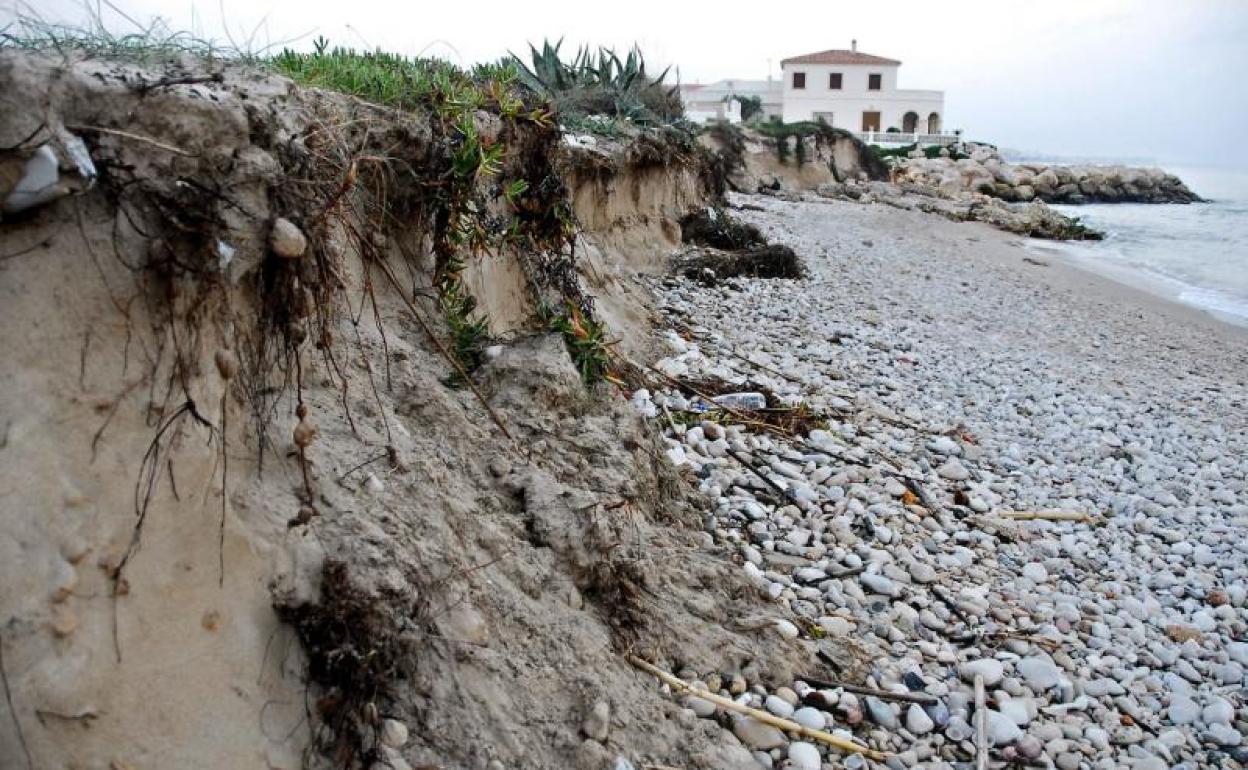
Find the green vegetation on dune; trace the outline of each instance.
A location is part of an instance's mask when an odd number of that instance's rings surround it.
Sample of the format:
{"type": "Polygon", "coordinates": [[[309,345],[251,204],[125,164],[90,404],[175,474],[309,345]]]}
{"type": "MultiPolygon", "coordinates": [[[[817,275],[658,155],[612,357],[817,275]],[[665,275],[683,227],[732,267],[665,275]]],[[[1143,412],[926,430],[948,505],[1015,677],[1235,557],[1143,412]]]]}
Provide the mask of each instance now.
{"type": "Polygon", "coordinates": [[[266,66],[304,85],[347,93],[370,102],[406,110],[428,107],[444,117],[456,119],[480,109],[495,111],[505,119],[527,118],[539,122],[551,119],[546,105],[527,106],[518,70],[510,61],[480,65],[469,71],[438,59],[412,58],[384,52],[360,52],[347,48],[329,48],[328,41],[318,37],[313,53],[303,53],[287,49],[264,62],[266,66]]]}
{"type": "Polygon", "coordinates": [[[584,384],[590,386],[600,381],[620,382],[618,376],[613,370],[611,343],[608,339],[605,325],[584,313],[575,304],[569,303],[559,309],[548,306],[539,307],[539,313],[545,320],[550,330],[560,333],[584,384]]]}
{"type": "MultiPolygon", "coordinates": [[[[905,159],[916,149],[917,144],[912,144],[891,148],[885,148],[871,144],[871,150],[875,156],[882,160],[892,158],[905,159]]],[[[955,145],[944,148],[939,145],[929,145],[922,148],[926,158],[930,159],[941,157],[941,149],[947,149],[949,158],[953,160],[959,160],[970,156],[957,150],[955,145]]]]}
{"type": "Polygon", "coordinates": [[[664,84],[668,69],[653,77],[647,72],[644,57],[637,48],[631,49],[623,60],[609,48],[599,48],[596,54],[582,47],[569,62],[560,57],[561,40],[552,44],[544,40],[541,50],[530,44],[530,62],[525,62],[513,54],[511,60],[519,71],[520,79],[527,87],[551,100],[562,119],[584,122],[585,117],[598,116],[643,126],[667,125],[682,119],[684,111],[677,87],[664,84]]]}

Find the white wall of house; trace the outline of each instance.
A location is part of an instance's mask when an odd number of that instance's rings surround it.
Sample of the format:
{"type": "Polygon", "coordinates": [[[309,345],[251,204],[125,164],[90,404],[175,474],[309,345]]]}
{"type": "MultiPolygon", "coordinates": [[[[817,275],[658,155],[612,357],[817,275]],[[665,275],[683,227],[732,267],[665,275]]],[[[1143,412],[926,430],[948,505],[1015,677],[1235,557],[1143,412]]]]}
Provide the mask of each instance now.
{"type": "Polygon", "coordinates": [[[929,117],[937,114],[936,134],[944,127],[943,91],[896,88],[898,65],[836,65],[791,63],[783,65],[783,118],[786,123],[823,118],[833,126],[853,131],[863,130],[863,112],[880,112],[880,131],[893,127],[903,131],[906,112],[913,112],[918,118],[916,128],[919,133],[929,133],[929,117]],[[870,74],[881,74],[881,89],[871,91],[868,87],[870,74]],[[841,73],[842,88],[838,91],[828,87],[832,73],[841,73]],[[805,73],[805,88],[794,88],[794,73],[805,73]]]}
{"type": "MultiPolygon", "coordinates": [[[[780,117],[783,113],[782,98],[782,83],[778,80],[745,80],[729,79],[706,84],[682,84],[679,89],[686,108],[686,118],[694,122],[705,123],[708,119],[726,117],[720,114],[720,108],[716,106],[729,96],[758,96],[762,103],[764,117],[776,116],[780,117]]],[[[740,120],[738,104],[737,120],[740,120]]]]}
{"type": "Polygon", "coordinates": [[[728,99],[710,100],[694,99],[685,101],[685,116],[688,121],[703,124],[713,120],[725,120],[733,124],[741,122],[740,102],[736,99],[728,99]]]}

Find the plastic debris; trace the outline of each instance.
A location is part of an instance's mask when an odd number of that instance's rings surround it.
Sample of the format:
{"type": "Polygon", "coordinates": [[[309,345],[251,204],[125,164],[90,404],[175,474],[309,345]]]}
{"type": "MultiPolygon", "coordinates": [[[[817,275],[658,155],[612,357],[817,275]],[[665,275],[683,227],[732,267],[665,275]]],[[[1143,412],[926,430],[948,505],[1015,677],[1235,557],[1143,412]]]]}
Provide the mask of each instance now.
{"type": "Polygon", "coordinates": [[[4,201],[3,211],[7,214],[18,213],[54,200],[68,193],[67,189],[59,183],[59,164],[55,153],[50,145],[46,144],[37,149],[25,164],[22,177],[4,201]]]}
{"type": "Polygon", "coordinates": [[[724,394],[714,397],[713,401],[718,405],[732,409],[758,410],[767,408],[766,397],[760,392],[740,392],[724,394]]]}

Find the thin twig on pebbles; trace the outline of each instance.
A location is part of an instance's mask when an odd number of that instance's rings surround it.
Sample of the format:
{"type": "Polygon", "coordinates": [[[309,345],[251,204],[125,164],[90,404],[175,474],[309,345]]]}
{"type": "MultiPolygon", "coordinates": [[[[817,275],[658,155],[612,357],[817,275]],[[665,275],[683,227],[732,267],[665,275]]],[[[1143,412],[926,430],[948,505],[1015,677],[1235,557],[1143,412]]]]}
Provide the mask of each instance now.
{"type": "Polygon", "coordinates": [[[988,761],[987,722],[985,684],[983,675],[976,675],[974,681],[976,710],[975,715],[976,761],[976,770],[986,770],[988,761]]]}
{"type": "Polygon", "coordinates": [[[1007,511],[995,511],[995,515],[1004,518],[1021,521],[1036,520],[1061,521],[1067,521],[1083,523],[1092,523],[1096,521],[1096,517],[1086,513],[1075,511],[1063,511],[1059,510],[1047,511],[1007,511]]]}
{"type": "Polygon", "coordinates": [[[730,447],[726,447],[726,452],[738,462],[747,468],[756,476],[766,483],[770,487],[781,494],[783,498],[796,502],[789,491],[782,487],[764,474],[754,466],[752,462],[730,447]]]}
{"type": "Polygon", "coordinates": [[[735,701],[693,686],[634,655],[630,655],[626,658],[633,666],[654,676],[677,691],[683,691],[714,704],[726,710],[745,715],[776,728],[824,743],[847,753],[856,753],[877,761],[883,761],[888,757],[885,753],[866,748],[852,741],[778,717],[768,712],[745,706],[735,701]]]}

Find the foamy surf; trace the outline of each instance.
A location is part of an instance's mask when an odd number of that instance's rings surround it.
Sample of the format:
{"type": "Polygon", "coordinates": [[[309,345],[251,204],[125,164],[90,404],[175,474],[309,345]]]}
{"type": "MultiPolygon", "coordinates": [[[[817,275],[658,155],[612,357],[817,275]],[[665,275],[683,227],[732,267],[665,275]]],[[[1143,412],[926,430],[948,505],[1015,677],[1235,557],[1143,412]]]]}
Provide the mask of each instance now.
{"type": "Polygon", "coordinates": [[[1184,206],[1123,204],[1117,205],[1057,206],[1060,211],[1106,233],[1105,241],[1060,244],[1057,250],[1074,258],[1079,265],[1113,279],[1205,311],[1233,324],[1248,325],[1248,174],[1191,170],[1181,173],[1198,192],[1211,198],[1211,202],[1184,206]]]}

